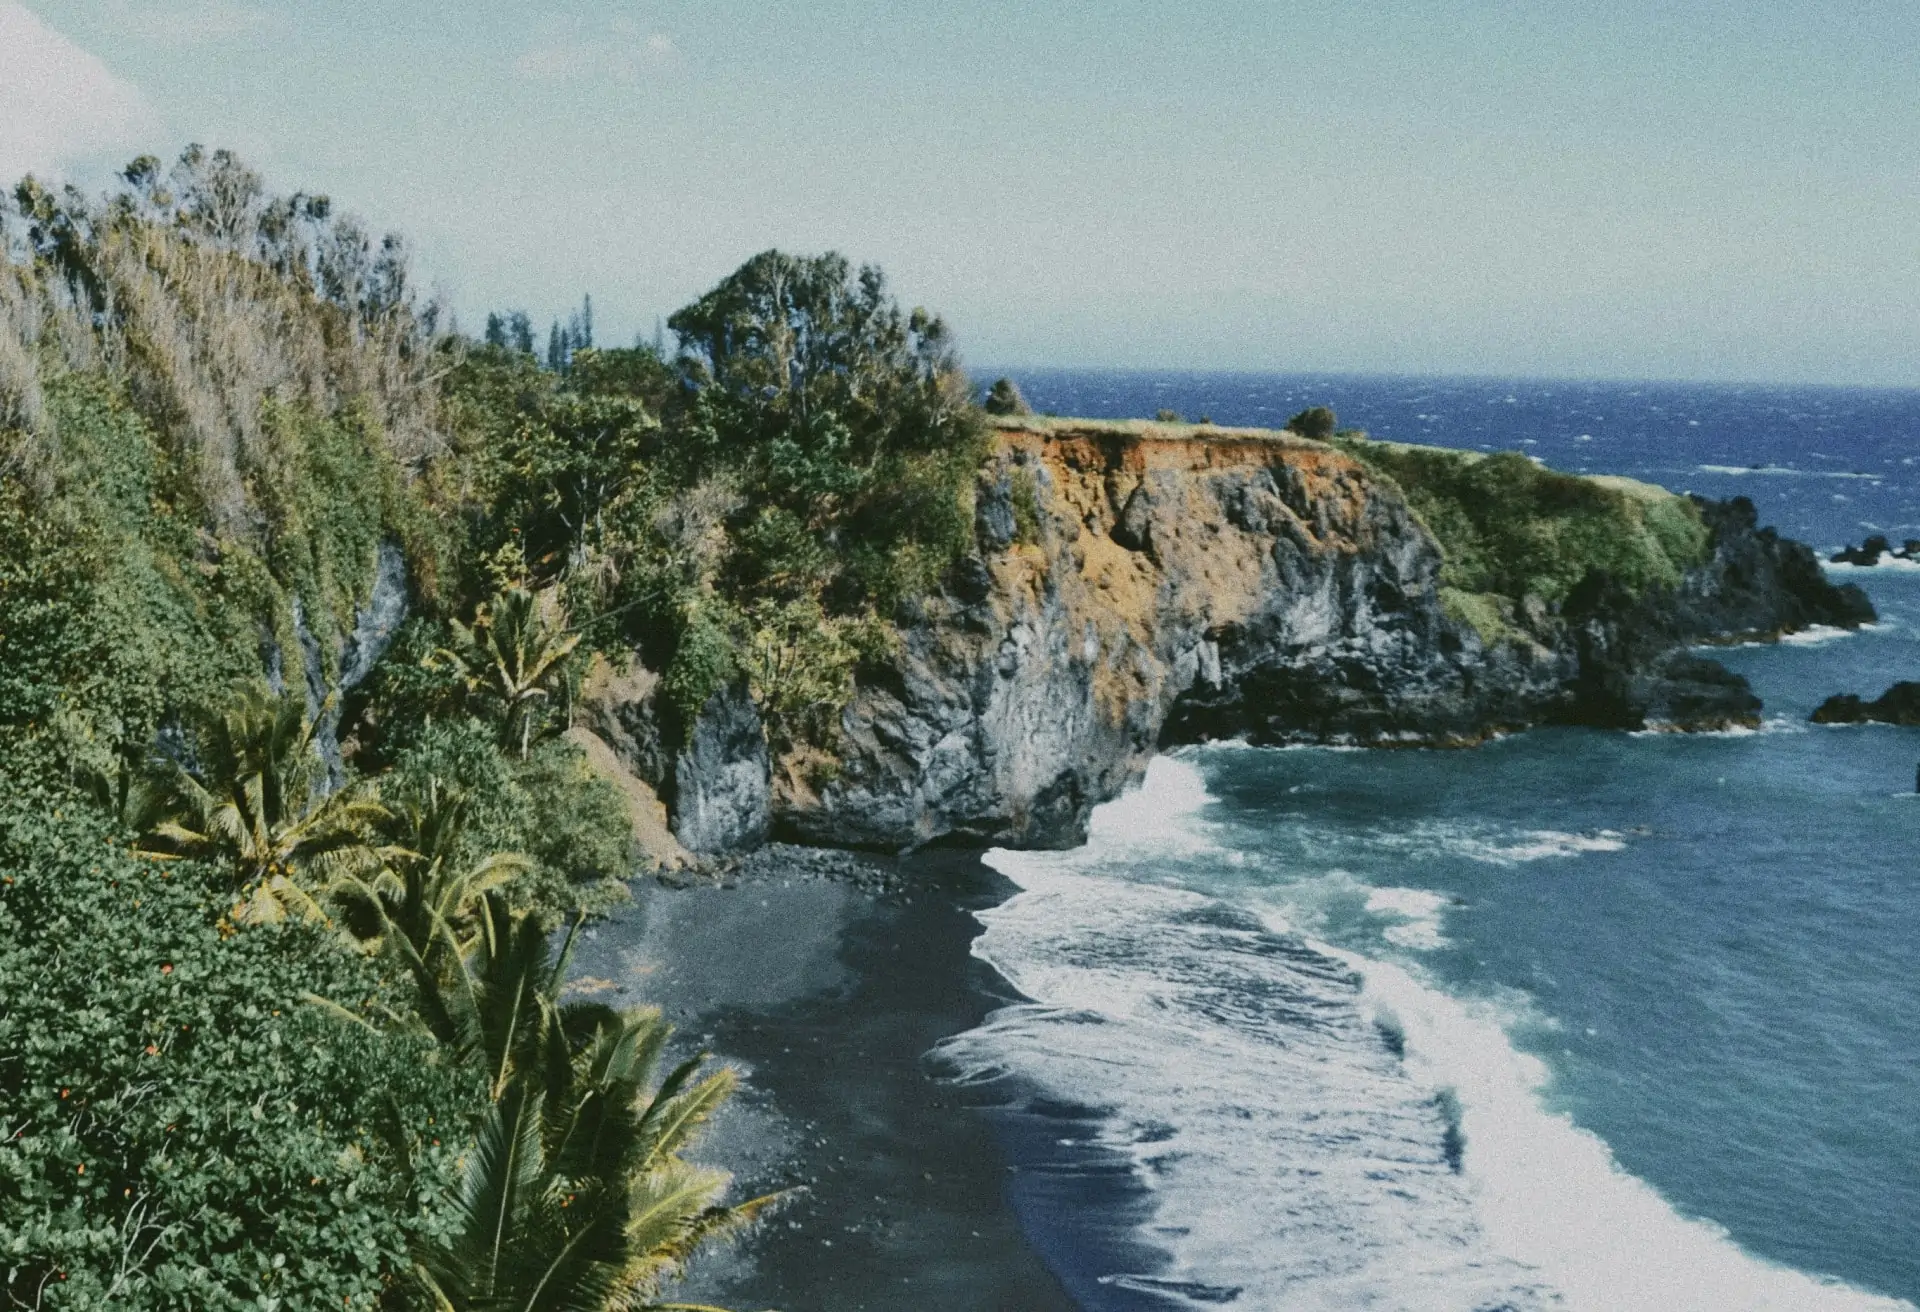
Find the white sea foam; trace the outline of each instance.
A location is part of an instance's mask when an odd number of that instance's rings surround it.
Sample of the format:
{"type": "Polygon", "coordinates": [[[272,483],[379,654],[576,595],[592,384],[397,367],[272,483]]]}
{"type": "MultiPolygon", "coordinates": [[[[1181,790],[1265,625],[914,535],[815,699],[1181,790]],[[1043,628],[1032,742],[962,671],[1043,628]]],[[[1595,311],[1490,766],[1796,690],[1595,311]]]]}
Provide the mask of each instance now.
{"type": "Polygon", "coordinates": [[[1442,853],[1489,865],[1510,866],[1544,860],[1570,858],[1590,853],[1619,851],[1627,845],[1625,837],[1613,829],[1578,833],[1553,830],[1513,830],[1497,826],[1447,821],[1421,821],[1402,831],[1377,834],[1373,840],[1379,846],[1404,849],[1411,855],[1442,853]]]}
{"type": "Polygon", "coordinates": [[[1395,919],[1399,922],[1388,926],[1383,932],[1384,939],[1400,947],[1415,950],[1433,950],[1445,946],[1446,941],[1441,928],[1441,918],[1449,900],[1443,895],[1426,890],[1399,888],[1374,888],[1369,893],[1364,907],[1369,913],[1395,919]]]}
{"type": "Polygon", "coordinates": [[[1823,562],[1824,570],[1837,573],[1882,571],[1901,572],[1920,571],[1920,561],[1883,554],[1874,565],[1864,565],[1828,560],[1823,562]]]}
{"type": "Polygon", "coordinates": [[[1699,472],[1728,475],[1775,476],[1854,480],[1881,481],[1885,475],[1870,472],[1809,470],[1775,466],[1748,467],[1713,464],[1702,464],[1695,466],[1699,472]]]}
{"type": "Polygon", "coordinates": [[[1783,644],[1797,646],[1819,646],[1852,636],[1855,631],[1835,626],[1821,625],[1813,625],[1806,629],[1784,634],[1778,640],[1783,644]]]}
{"type": "MultiPolygon", "coordinates": [[[[1158,1290],[1186,1306],[1232,1305],[1252,1309],[1571,1309],[1589,1312],[1817,1312],[1910,1307],[1767,1264],[1743,1252],[1712,1224],[1683,1219],[1649,1185],[1620,1171],[1605,1143],[1542,1106],[1548,1071],[1508,1039],[1516,1013],[1456,999],[1426,984],[1411,970],[1297,938],[1280,915],[1125,876],[1126,870],[1224,852],[1205,816],[1205,782],[1189,761],[1156,760],[1142,789],[1095,813],[1090,847],[1069,853],[992,853],[989,860],[1023,890],[987,913],[975,950],[1033,1002],[1004,1008],[939,1049],[956,1078],[982,1081],[1011,1073],[1052,1096],[1105,1111],[1101,1143],[1127,1157],[1155,1212],[1140,1238],[1170,1256],[1166,1270],[1101,1273],[1110,1286],[1158,1290]],[[1449,1163],[1445,1090],[1452,1090],[1464,1139],[1457,1172],[1449,1163]]],[[[1611,831],[1493,836],[1479,829],[1434,826],[1422,837],[1502,864],[1620,849],[1626,840],[1611,831]]],[[[1365,909],[1406,932],[1439,936],[1448,901],[1426,890],[1368,889],[1365,909]]]]}
{"type": "Polygon", "coordinates": [[[1366,997],[1395,1016],[1404,1035],[1409,1077],[1454,1090],[1460,1104],[1466,1181],[1477,1221],[1494,1251],[1539,1271],[1572,1308],[1607,1312],[1816,1312],[1911,1308],[1910,1304],[1869,1294],[1762,1261],[1738,1248],[1719,1225],[1681,1217],[1653,1187],[1621,1170],[1604,1141],[1541,1106],[1549,1075],[1541,1062],[1514,1049],[1505,1018],[1491,1007],[1462,1002],[1423,984],[1403,968],[1327,950],[1362,971],[1366,997]]]}

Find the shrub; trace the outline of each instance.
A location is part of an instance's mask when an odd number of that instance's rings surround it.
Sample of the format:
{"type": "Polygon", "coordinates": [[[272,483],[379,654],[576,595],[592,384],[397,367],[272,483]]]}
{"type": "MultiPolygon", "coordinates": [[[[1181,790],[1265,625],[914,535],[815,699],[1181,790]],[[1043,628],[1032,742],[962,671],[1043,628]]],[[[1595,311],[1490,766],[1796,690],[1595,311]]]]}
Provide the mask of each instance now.
{"type": "Polygon", "coordinates": [[[423,805],[434,788],[453,789],[466,798],[466,822],[456,857],[469,865],[494,852],[520,852],[533,859],[533,868],[515,880],[507,892],[517,908],[534,910],[550,924],[585,904],[599,905],[615,892],[609,885],[627,878],[633,871],[632,828],[624,804],[613,787],[590,772],[578,748],[562,738],[539,743],[522,764],[501,753],[492,726],[467,716],[429,723],[382,780],[382,797],[396,805],[423,805]]]}
{"type": "Polygon", "coordinates": [[[1299,436],[1322,441],[1330,439],[1336,433],[1337,419],[1334,410],[1325,406],[1316,406],[1304,410],[1291,417],[1286,425],[1286,430],[1299,436]]]}
{"type": "Polygon", "coordinates": [[[990,414],[1004,416],[1025,416],[1033,413],[1017,385],[1012,379],[1003,377],[995,381],[991,386],[983,403],[983,409],[990,414]]]}
{"type": "Polygon", "coordinates": [[[1552,605],[1561,602],[1592,571],[1604,572],[1635,592],[1678,585],[1685,570],[1704,560],[1709,536],[1692,502],[1657,488],[1624,480],[1575,476],[1547,469],[1518,453],[1481,454],[1444,449],[1342,440],[1343,448],[1363,463],[1393,479],[1445,552],[1442,582],[1463,594],[1491,594],[1518,603],[1532,596],[1552,605]]]}
{"type": "Polygon", "coordinates": [[[310,992],[357,1011],[409,1005],[331,933],[294,923],[234,931],[222,918],[229,900],[221,877],[192,863],[158,863],[129,856],[124,840],[67,798],[9,790],[0,817],[0,1118],[0,1281],[14,1302],[51,1308],[217,1309],[372,1306],[408,1267],[408,1246],[439,1223],[420,1203],[451,1185],[454,1151],[478,1092],[473,1078],[442,1062],[430,1042],[339,1021],[303,999],[310,992]]]}

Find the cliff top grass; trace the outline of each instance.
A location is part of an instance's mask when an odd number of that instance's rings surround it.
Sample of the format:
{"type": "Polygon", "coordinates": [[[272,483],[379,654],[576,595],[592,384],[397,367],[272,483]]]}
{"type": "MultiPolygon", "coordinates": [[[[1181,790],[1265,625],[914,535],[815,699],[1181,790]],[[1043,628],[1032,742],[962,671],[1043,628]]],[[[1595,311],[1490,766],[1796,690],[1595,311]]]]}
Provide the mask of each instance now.
{"type": "Polygon", "coordinates": [[[1077,436],[1117,436],[1153,440],[1225,439],[1266,441],[1304,449],[1323,449],[1328,445],[1284,430],[1203,423],[1174,422],[1142,419],[1097,419],[1043,415],[987,415],[986,421],[992,428],[1009,432],[1029,432],[1048,437],[1077,436]]]}
{"type": "Polygon", "coordinates": [[[1052,438],[1109,435],[1139,439],[1265,441],[1291,449],[1338,450],[1399,490],[1442,549],[1441,596],[1449,611],[1491,643],[1516,636],[1525,628],[1524,614],[1539,618],[1557,607],[1590,572],[1605,573],[1636,592],[1679,585],[1685,571],[1706,559],[1709,535],[1693,502],[1664,488],[1624,477],[1572,474],[1547,468],[1520,452],[1488,453],[1372,440],[1352,429],[1323,442],[1283,430],[1144,420],[1108,420],[1047,416],[1001,416],[989,421],[1002,432],[1029,432],[1052,438]]]}

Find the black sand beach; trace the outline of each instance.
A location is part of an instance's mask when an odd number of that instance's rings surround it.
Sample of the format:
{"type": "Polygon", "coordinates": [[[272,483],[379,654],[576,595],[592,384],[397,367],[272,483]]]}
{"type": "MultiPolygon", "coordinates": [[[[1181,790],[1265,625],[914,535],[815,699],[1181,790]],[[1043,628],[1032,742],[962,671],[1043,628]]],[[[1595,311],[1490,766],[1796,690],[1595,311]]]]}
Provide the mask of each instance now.
{"type": "Polygon", "coordinates": [[[731,887],[637,886],[635,903],[583,934],[573,965],[577,985],[626,1004],[653,1003],[664,1007],[688,1048],[705,1048],[742,1071],[744,1089],[710,1134],[699,1157],[735,1170],[742,1195],[793,1186],[805,1187],[773,1220],[730,1254],[707,1260],[677,1296],[734,1307],[802,1312],[921,1309],[961,1312],[1072,1312],[1076,1305],[1022,1235],[1011,1199],[1016,1179],[996,1129],[968,1091],[934,1082],[923,1056],[938,1040],[972,1027],[991,1009],[1014,999],[1002,980],[968,953],[979,927],[966,910],[1004,898],[1009,886],[970,854],[938,853],[870,865],[858,883],[845,877],[848,858],[796,854],[784,863],[774,848],[742,868],[731,887]]]}

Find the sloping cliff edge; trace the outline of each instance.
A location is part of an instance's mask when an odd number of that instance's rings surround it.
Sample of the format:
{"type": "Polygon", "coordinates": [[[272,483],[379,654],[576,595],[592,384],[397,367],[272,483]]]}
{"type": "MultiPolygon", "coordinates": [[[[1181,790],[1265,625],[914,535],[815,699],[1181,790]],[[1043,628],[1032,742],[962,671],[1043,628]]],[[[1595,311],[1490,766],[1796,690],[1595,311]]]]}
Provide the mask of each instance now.
{"type": "MultiPolygon", "coordinates": [[[[1633,588],[1595,569],[1559,600],[1520,596],[1492,624],[1443,585],[1444,550],[1397,484],[1338,446],[1268,431],[1038,419],[1004,423],[976,488],[976,553],[957,566],[943,590],[898,614],[899,648],[890,665],[863,670],[843,714],[838,760],[771,760],[744,688],[717,694],[671,760],[649,736],[657,718],[642,701],[589,700],[586,720],[669,796],[680,841],[708,853],[753,844],[770,834],[821,845],[901,849],[936,843],[1058,848],[1082,841],[1091,808],[1120,794],[1161,747],[1213,738],[1382,745],[1468,745],[1500,732],[1549,723],[1697,729],[1756,723],[1760,706],[1742,678],[1685,650],[1703,643],[1765,638],[1818,624],[1853,627],[1874,618],[1864,593],[1828,584],[1810,549],[1758,527],[1751,502],[1692,502],[1699,551],[1675,566],[1677,585],[1633,588]]],[[[1599,479],[1626,517],[1675,498],[1659,488],[1599,479]]]]}

